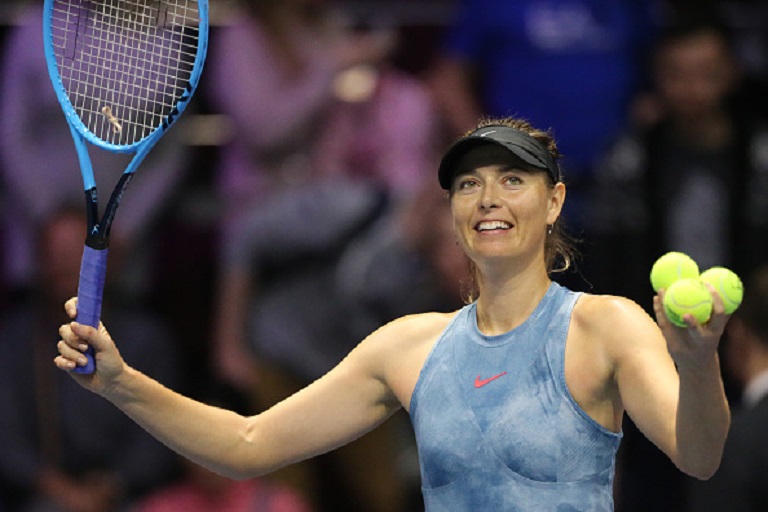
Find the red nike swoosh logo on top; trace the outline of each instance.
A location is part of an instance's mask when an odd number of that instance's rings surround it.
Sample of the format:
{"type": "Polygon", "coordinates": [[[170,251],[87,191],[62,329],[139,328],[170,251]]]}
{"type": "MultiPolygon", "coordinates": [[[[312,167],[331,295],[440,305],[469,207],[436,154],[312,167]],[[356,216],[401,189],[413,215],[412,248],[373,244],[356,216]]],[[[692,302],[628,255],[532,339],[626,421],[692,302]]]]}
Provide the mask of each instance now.
{"type": "Polygon", "coordinates": [[[478,375],[476,379],[475,380],[474,385],[476,388],[480,388],[493,381],[507,374],[507,372],[506,371],[501,373],[485,379],[480,379],[482,378],[478,375]]]}

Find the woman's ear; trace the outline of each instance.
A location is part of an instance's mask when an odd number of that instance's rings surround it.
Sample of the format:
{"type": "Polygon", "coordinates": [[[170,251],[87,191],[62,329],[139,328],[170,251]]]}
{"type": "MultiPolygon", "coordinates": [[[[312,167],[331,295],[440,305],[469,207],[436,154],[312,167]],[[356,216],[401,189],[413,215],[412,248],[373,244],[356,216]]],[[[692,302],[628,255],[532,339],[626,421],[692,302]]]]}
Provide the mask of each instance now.
{"type": "Polygon", "coordinates": [[[566,194],[566,188],[563,182],[557,182],[550,192],[549,203],[549,207],[547,215],[547,224],[552,225],[559,218],[564,202],[566,194]]]}

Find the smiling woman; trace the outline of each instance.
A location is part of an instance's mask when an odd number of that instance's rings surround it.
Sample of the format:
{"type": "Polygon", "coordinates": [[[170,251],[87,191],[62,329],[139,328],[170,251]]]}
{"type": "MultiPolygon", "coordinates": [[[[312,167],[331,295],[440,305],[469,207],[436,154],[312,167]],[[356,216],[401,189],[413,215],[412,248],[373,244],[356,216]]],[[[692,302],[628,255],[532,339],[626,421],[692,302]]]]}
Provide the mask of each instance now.
{"type": "MultiPolygon", "coordinates": [[[[481,121],[475,129],[467,133],[450,147],[443,158],[438,173],[440,185],[453,196],[457,189],[454,185],[455,178],[461,177],[462,197],[467,195],[466,189],[476,182],[467,180],[472,171],[499,163],[497,170],[508,183],[507,188],[518,191],[526,185],[541,181],[549,190],[557,210],[554,220],[549,220],[541,232],[546,234],[544,245],[545,266],[548,273],[563,272],[570,269],[579,255],[573,239],[568,234],[559,215],[565,196],[562,171],[557,162],[560,156],[555,140],[549,133],[537,129],[525,120],[510,118],[488,118],[481,121]],[[510,180],[514,180],[518,185],[512,186],[510,180]]],[[[491,225],[487,223],[478,226],[479,231],[498,229],[513,229],[509,222],[491,225]]],[[[473,274],[477,279],[475,264],[471,263],[473,274]]]]}
{"type": "MultiPolygon", "coordinates": [[[[375,428],[402,407],[410,413],[417,444],[426,512],[484,510],[613,510],[613,480],[624,412],[683,471],[697,478],[708,478],[718,467],[730,420],[716,351],[727,319],[720,296],[713,292],[714,314],[704,326],[687,317],[685,327],[672,326],[660,308],[663,291],[654,299],[658,326],[636,303],[624,298],[575,292],[550,280],[555,259],[571,262],[557,231],[565,196],[554,140],[522,121],[506,119],[485,121],[449,148],[437,174],[441,185],[448,192],[455,233],[476,271],[477,298],[456,312],[411,314],[382,326],[360,343],[341,363],[317,381],[263,413],[247,417],[187,399],[126,365],[107,332],[72,323],[62,326],[57,367],[71,372],[80,362],[85,346],[94,346],[99,363],[95,376],[72,376],[85,387],[105,397],[167,445],[202,465],[230,477],[250,478],[339,447],[375,428]]],[[[77,305],[72,299],[65,306],[73,318],[77,305]]]]}
{"type": "MultiPolygon", "coordinates": [[[[459,241],[475,267],[484,264],[510,264],[540,267],[545,276],[545,239],[550,228],[556,221],[562,208],[564,196],[564,186],[560,181],[550,187],[543,172],[532,172],[522,165],[505,149],[492,145],[471,147],[458,161],[457,170],[450,192],[452,210],[454,215],[455,230],[459,241]]],[[[489,268],[474,274],[479,281],[485,275],[492,275],[489,268]]]]}

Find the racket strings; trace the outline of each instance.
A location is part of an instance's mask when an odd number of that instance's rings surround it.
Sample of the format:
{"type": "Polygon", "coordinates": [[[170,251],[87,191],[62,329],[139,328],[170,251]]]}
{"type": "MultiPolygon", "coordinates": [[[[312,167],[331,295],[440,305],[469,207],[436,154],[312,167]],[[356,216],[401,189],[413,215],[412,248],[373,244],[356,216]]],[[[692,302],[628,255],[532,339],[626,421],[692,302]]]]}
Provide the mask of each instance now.
{"type": "Polygon", "coordinates": [[[179,100],[187,94],[188,84],[199,49],[199,14],[196,1],[188,0],[54,0],[52,27],[53,44],[59,76],[76,113],[86,127],[97,137],[109,143],[120,146],[131,145],[147,137],[173,113],[179,100]]]}

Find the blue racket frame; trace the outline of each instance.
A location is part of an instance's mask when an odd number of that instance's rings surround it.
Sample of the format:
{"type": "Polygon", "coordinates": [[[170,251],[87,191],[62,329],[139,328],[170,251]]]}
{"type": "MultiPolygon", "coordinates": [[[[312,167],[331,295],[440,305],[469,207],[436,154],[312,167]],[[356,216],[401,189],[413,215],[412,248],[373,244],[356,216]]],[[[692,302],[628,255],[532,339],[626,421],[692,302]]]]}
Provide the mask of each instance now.
{"type": "MultiPolygon", "coordinates": [[[[209,25],[208,0],[198,0],[199,21],[198,30],[198,51],[184,92],[172,110],[160,125],[143,138],[131,144],[119,145],[108,142],[98,137],[83,123],[69,99],[58,70],[54,49],[52,28],[54,0],[44,0],[43,31],[45,54],[50,79],[68,123],[78,156],[86,199],[89,228],[82,257],[78,289],[77,322],[97,328],[100,321],[108,255],[108,239],[112,221],[121,198],[136,170],[156,143],[177,120],[188,106],[199,83],[207,53],[209,25]],[[114,189],[101,220],[98,219],[98,198],[96,184],[87,144],[115,153],[135,153],[114,189]]],[[[95,371],[96,365],[93,348],[89,347],[86,352],[87,365],[77,367],[72,371],[83,374],[90,374],[95,371]]]]}

